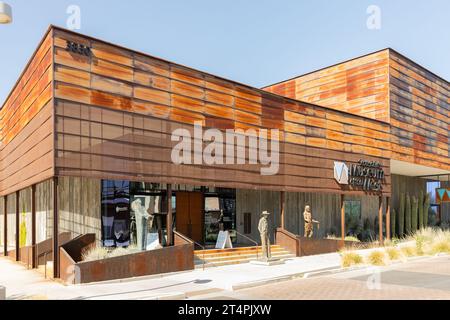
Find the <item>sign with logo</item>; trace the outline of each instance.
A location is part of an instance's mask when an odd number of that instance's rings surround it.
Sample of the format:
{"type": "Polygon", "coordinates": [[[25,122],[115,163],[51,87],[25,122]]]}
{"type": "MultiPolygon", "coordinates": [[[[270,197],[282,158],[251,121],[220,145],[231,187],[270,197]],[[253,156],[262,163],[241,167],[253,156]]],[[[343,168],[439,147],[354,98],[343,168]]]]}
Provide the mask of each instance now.
{"type": "Polygon", "coordinates": [[[340,184],[344,185],[348,185],[349,183],[349,172],[348,168],[346,164],[342,162],[334,162],[334,177],[336,181],[340,184]]]}
{"type": "Polygon", "coordinates": [[[339,184],[344,185],[349,185],[354,188],[358,188],[368,192],[378,192],[382,190],[382,185],[384,178],[384,171],[381,164],[376,161],[359,160],[358,163],[348,165],[342,162],[334,162],[334,177],[339,184]]]}
{"type": "Polygon", "coordinates": [[[437,203],[441,203],[450,202],[450,189],[442,188],[437,188],[436,191],[436,201],[437,203]]]}

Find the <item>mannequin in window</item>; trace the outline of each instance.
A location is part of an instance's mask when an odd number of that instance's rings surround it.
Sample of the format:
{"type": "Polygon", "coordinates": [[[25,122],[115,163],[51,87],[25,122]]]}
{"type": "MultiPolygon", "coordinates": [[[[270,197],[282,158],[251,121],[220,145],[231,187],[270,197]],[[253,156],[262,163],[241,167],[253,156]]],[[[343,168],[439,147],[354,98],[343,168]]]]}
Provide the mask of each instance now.
{"type": "Polygon", "coordinates": [[[147,228],[149,218],[153,223],[153,216],[149,214],[145,208],[142,204],[141,199],[137,199],[131,203],[131,209],[134,211],[136,224],[137,246],[139,250],[146,250],[147,242],[147,235],[148,233],[147,228]]]}

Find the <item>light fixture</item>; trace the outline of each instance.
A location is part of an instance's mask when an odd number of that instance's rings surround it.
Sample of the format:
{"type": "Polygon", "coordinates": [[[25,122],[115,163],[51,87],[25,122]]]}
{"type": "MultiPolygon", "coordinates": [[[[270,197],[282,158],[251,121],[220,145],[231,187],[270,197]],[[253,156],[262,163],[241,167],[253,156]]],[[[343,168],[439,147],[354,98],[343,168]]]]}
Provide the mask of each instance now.
{"type": "Polygon", "coordinates": [[[2,1],[0,1],[0,24],[7,24],[12,22],[12,11],[11,6],[7,4],[2,1]]]}

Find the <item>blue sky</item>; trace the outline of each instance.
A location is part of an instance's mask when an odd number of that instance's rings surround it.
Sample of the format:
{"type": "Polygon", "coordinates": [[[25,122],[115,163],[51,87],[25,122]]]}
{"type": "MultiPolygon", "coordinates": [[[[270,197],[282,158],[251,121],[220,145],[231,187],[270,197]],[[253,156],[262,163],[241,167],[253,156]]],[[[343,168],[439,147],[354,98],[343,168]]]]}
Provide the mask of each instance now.
{"type": "Polygon", "coordinates": [[[391,47],[446,79],[450,80],[450,0],[413,1],[409,0],[339,0],[333,1],[317,0],[313,1],[291,0],[268,1],[264,0],[163,0],[130,0],[126,1],[106,0],[41,0],[37,1],[21,0],[5,0],[13,7],[14,21],[12,25],[0,25],[0,105],[4,101],[50,23],[65,27],[67,18],[66,9],[71,3],[81,8],[81,33],[89,35],[256,87],[260,87],[386,47],[391,47]],[[381,10],[381,30],[369,30],[365,24],[369,16],[366,12],[368,5],[377,5],[381,10]]]}

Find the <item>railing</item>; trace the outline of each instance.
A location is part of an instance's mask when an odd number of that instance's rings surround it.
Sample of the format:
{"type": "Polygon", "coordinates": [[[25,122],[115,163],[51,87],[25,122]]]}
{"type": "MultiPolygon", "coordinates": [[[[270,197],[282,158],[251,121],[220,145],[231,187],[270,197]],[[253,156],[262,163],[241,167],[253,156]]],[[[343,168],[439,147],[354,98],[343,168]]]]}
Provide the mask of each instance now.
{"type": "MultiPolygon", "coordinates": [[[[52,253],[53,252],[52,248],[51,250],[48,250],[36,255],[36,266],[39,267],[39,258],[43,256],[44,256],[44,274],[45,280],[47,277],[47,258],[48,254],[52,253]]],[[[37,247],[37,243],[35,246],[37,247]]],[[[36,250],[37,252],[37,249],[36,250]]]]}
{"type": "Polygon", "coordinates": [[[254,244],[255,244],[256,248],[256,257],[257,261],[259,259],[258,256],[259,243],[253,239],[241,233],[236,230],[231,230],[233,231],[238,235],[239,235],[244,238],[248,240],[254,244]]]}

